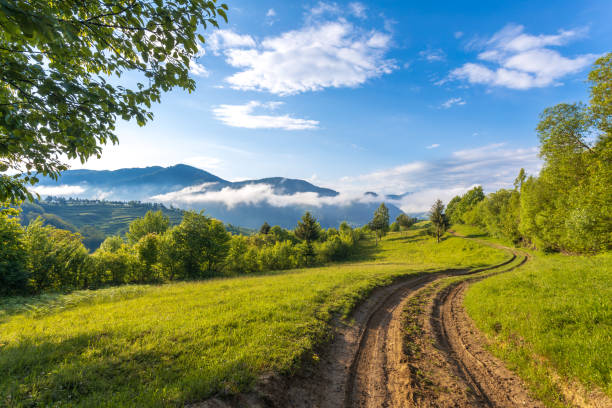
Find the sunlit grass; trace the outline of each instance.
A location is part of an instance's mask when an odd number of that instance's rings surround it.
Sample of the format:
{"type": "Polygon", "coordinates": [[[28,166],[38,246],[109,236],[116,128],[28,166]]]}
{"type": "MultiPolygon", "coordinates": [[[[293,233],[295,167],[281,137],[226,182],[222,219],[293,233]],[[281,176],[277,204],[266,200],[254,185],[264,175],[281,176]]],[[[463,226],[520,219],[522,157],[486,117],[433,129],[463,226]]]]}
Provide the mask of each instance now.
{"type": "Polygon", "coordinates": [[[579,380],[588,387],[597,386],[612,398],[612,253],[589,257],[585,256],[547,255],[532,252],[534,256],[528,263],[515,271],[486,279],[472,286],[466,294],[465,303],[468,312],[480,329],[490,336],[494,353],[503,359],[527,381],[538,397],[551,406],[563,406],[558,387],[551,378],[549,368],[566,378],[579,380]]]}
{"type": "Polygon", "coordinates": [[[371,241],[365,245],[358,261],[324,267],[255,276],[169,284],[160,286],[138,286],[77,293],[29,302],[25,299],[3,302],[12,306],[0,321],[0,404],[20,406],[41,405],[68,406],[174,406],[203,399],[216,393],[233,393],[248,389],[259,375],[268,372],[291,372],[312,355],[313,348],[327,339],[332,314],[344,316],[375,287],[388,284],[397,277],[448,268],[462,268],[499,263],[508,257],[507,253],[478,245],[459,238],[448,237],[440,245],[417,229],[407,233],[390,235],[375,248],[371,241]]]}

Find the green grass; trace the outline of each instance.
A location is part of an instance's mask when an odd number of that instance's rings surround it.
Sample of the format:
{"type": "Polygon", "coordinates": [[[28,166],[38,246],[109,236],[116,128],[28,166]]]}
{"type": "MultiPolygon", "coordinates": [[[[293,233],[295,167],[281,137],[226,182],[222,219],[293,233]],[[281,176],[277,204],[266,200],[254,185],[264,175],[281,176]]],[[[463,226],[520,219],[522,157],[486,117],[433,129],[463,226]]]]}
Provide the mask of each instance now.
{"type": "Polygon", "coordinates": [[[536,395],[550,406],[564,406],[559,387],[551,378],[551,370],[570,380],[577,379],[588,388],[595,386],[612,398],[612,253],[589,257],[584,256],[546,255],[532,252],[534,258],[522,267],[511,272],[486,279],[473,285],[466,294],[465,303],[468,312],[479,328],[485,332],[492,341],[492,351],[525,379],[536,395]]]}
{"type": "Polygon", "coordinates": [[[0,405],[17,406],[176,406],[220,393],[233,393],[249,389],[259,375],[269,372],[290,373],[310,359],[316,360],[315,348],[327,340],[332,315],[347,316],[357,303],[369,294],[374,287],[389,284],[397,277],[449,268],[465,268],[499,263],[508,258],[508,253],[449,236],[439,245],[417,229],[404,235],[392,234],[375,248],[371,242],[365,246],[358,261],[324,267],[255,276],[153,286],[118,288],[46,298],[4,300],[6,311],[0,319],[0,405]]]}

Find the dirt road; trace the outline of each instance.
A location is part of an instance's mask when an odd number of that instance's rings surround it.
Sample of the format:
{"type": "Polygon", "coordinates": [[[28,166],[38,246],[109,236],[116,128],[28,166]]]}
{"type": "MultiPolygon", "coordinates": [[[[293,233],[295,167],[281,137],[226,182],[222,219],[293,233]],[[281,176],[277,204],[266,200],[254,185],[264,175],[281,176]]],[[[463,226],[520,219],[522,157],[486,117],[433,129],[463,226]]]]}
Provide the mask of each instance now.
{"type": "Polygon", "coordinates": [[[337,320],[334,340],[321,351],[319,364],[303,370],[295,376],[284,379],[274,376],[262,382],[252,394],[240,396],[232,401],[209,400],[205,407],[247,406],[274,407],[543,407],[543,405],[530,397],[522,381],[484,348],[484,342],[463,309],[462,302],[464,292],[470,282],[495,273],[501,273],[520,266],[528,260],[525,254],[505,248],[513,253],[512,258],[502,264],[478,270],[456,270],[410,277],[384,288],[377,289],[354,313],[350,323],[337,320]]]}
{"type": "Polygon", "coordinates": [[[384,304],[373,313],[356,354],[354,365],[350,373],[344,407],[356,407],[538,407],[542,405],[530,397],[520,379],[484,349],[483,342],[462,307],[463,294],[469,282],[490,274],[503,272],[519,266],[528,259],[517,251],[509,262],[487,270],[475,272],[473,276],[450,280],[438,275],[434,283],[420,290],[404,291],[388,298],[384,304]]]}

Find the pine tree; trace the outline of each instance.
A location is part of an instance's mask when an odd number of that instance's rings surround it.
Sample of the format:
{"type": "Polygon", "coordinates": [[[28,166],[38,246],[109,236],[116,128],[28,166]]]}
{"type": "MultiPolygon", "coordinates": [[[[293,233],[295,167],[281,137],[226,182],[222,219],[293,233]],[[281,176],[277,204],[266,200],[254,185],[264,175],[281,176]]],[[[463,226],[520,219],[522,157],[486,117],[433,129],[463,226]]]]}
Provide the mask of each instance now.
{"type": "Polygon", "coordinates": [[[269,224],[267,222],[263,222],[265,223],[261,226],[259,233],[260,231],[260,234],[266,235],[270,233],[271,228],[269,224]]]}
{"type": "Polygon", "coordinates": [[[295,235],[301,240],[305,241],[304,255],[307,261],[307,264],[311,264],[314,257],[314,250],[311,242],[316,240],[320,237],[321,231],[320,225],[314,217],[307,211],[300,220],[295,230],[295,235]]]}
{"type": "Polygon", "coordinates": [[[430,220],[432,223],[434,235],[435,235],[439,244],[441,236],[445,233],[448,228],[449,223],[445,213],[444,215],[444,205],[441,200],[438,199],[431,208],[429,215],[430,220]]]}
{"type": "Polygon", "coordinates": [[[298,224],[295,230],[295,233],[297,237],[309,244],[319,238],[321,232],[321,228],[319,224],[315,218],[307,211],[302,217],[301,221],[298,221],[298,224]]]}

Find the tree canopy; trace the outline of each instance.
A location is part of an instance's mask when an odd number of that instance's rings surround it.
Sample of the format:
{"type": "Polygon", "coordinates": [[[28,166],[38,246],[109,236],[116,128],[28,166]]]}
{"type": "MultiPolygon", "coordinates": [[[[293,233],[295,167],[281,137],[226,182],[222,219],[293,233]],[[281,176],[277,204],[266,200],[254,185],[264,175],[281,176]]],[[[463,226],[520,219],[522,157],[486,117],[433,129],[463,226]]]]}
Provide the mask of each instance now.
{"type": "Polygon", "coordinates": [[[84,162],[91,157],[101,155],[103,144],[119,142],[114,130],[117,118],[136,121],[141,126],[154,117],[149,110],[153,102],[159,102],[161,93],[177,87],[190,91],[195,90],[195,81],[189,77],[189,67],[201,51],[200,43],[205,41],[198,31],[211,25],[218,27],[218,18],[227,19],[225,4],[216,5],[217,0],[122,0],[114,1],[92,0],[0,0],[0,133],[0,172],[11,171],[14,175],[0,175],[0,200],[21,200],[32,197],[26,186],[36,184],[38,175],[56,178],[66,167],[64,159],[78,159],[84,162]],[[129,81],[121,80],[129,74],[129,81]]]}
{"type": "Polygon", "coordinates": [[[128,240],[133,244],[139,241],[143,237],[148,234],[154,233],[155,234],[162,234],[170,227],[170,220],[161,210],[155,211],[148,210],[143,218],[138,218],[132,221],[129,226],[129,230],[127,233],[128,240]]]}

